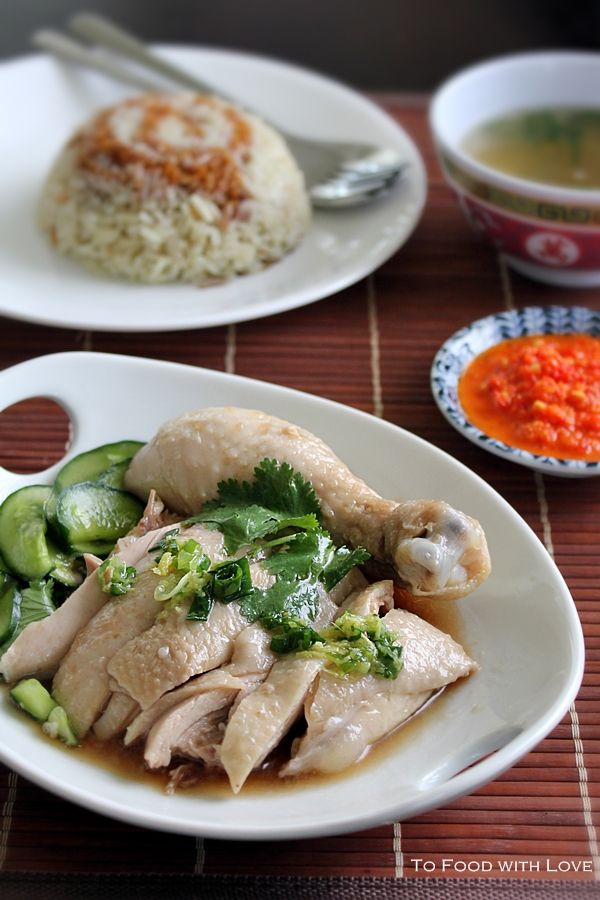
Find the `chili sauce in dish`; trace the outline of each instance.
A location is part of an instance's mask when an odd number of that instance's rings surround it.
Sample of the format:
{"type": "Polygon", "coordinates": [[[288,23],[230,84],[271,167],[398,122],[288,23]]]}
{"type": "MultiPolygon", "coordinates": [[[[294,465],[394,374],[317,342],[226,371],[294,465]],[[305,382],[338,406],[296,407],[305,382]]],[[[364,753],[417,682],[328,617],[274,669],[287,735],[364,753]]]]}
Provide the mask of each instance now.
{"type": "Polygon", "coordinates": [[[498,171],[521,178],[558,186],[588,189],[600,189],[600,109],[565,107],[561,108],[542,108],[519,112],[485,121],[468,132],[462,142],[462,148],[475,160],[498,171]]]}
{"type": "Polygon", "coordinates": [[[586,334],[564,334],[560,335],[534,335],[505,340],[483,352],[470,363],[459,380],[458,391],[459,399],[467,419],[487,435],[515,447],[535,454],[575,460],[600,461],[600,339],[586,334]]]}

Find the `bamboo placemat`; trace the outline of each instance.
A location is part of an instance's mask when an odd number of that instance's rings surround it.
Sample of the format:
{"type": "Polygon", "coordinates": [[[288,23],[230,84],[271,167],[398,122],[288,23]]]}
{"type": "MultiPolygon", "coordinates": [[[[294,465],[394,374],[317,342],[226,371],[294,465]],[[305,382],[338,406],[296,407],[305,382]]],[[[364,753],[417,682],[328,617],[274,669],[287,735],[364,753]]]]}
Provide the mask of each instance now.
{"type": "MultiPolygon", "coordinates": [[[[535,284],[510,273],[499,258],[469,230],[439,172],[428,133],[424,98],[387,94],[377,98],[415,138],[425,158],[430,176],[428,202],[423,220],[406,246],[369,278],[327,300],[279,316],[225,328],[181,333],[115,335],[50,329],[1,319],[2,367],[48,352],[84,349],[140,355],[230,371],[315,393],[366,410],[411,430],[461,460],[497,489],[533,527],[555,558],[572,591],[585,631],[587,662],[584,683],[575,704],[553,733],[522,761],[495,782],[445,808],[396,825],[347,836],[272,844],[223,842],[156,833],[112,821],[65,803],[4,769],[0,770],[0,869],[5,875],[3,895],[28,896],[27,885],[43,887],[38,896],[76,896],[82,885],[77,872],[120,879],[102,882],[107,889],[128,885],[128,896],[155,896],[162,881],[145,878],[152,873],[177,876],[183,897],[203,872],[205,888],[216,896],[235,896],[227,876],[240,876],[245,895],[276,896],[265,885],[306,896],[395,896],[400,882],[413,885],[416,897],[430,896],[451,878],[457,897],[480,896],[480,889],[511,897],[544,895],[567,896],[579,885],[578,897],[588,893],[584,883],[600,880],[597,830],[600,825],[600,613],[598,609],[600,497],[598,480],[569,481],[539,476],[488,454],[461,438],[438,413],[429,390],[429,370],[433,354],[448,335],[474,319],[507,307],[542,304],[585,305],[600,309],[600,291],[566,291],[535,284]]],[[[32,471],[60,453],[65,433],[62,421],[42,402],[22,411],[11,434],[4,425],[2,459],[32,471]]]]}

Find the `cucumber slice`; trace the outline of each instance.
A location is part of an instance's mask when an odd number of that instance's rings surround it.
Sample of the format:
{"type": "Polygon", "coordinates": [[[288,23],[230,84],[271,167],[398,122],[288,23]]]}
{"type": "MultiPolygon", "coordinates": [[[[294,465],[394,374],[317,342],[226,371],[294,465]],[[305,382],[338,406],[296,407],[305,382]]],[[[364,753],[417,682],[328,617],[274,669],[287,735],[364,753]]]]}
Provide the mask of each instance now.
{"type": "Polygon", "coordinates": [[[58,497],[56,511],[58,527],[63,538],[72,547],[80,552],[98,552],[99,547],[108,552],[118,538],[127,533],[139,520],[143,512],[143,504],[131,494],[90,481],[75,484],[62,490],[58,497]]]}
{"type": "Polygon", "coordinates": [[[56,531],[56,506],[59,493],[54,486],[46,501],[44,510],[46,518],[50,526],[52,531],[56,531]]]}
{"type": "Polygon", "coordinates": [[[96,480],[101,474],[114,465],[130,459],[145,445],[141,442],[128,440],[104,445],[78,455],[68,462],[59,472],[55,481],[55,488],[57,493],[70,486],[78,483],[96,480]]]}
{"type": "Polygon", "coordinates": [[[107,469],[101,473],[97,480],[100,484],[120,490],[124,488],[124,477],[132,458],[127,458],[121,462],[113,464],[107,469]]]}
{"type": "Polygon", "coordinates": [[[47,720],[52,711],[57,705],[47,690],[37,679],[32,678],[19,682],[10,692],[10,696],[20,708],[39,721],[44,722],[47,720]]]}
{"type": "Polygon", "coordinates": [[[79,554],[88,553],[101,558],[107,556],[114,547],[115,541],[91,541],[87,542],[78,542],[72,545],[72,550],[79,554]]]}
{"type": "Polygon", "coordinates": [[[55,705],[49,713],[44,731],[47,733],[57,737],[69,746],[78,746],[79,742],[72,729],[67,716],[66,712],[62,706],[55,705]]]}
{"type": "Polygon", "coordinates": [[[0,596],[4,591],[4,590],[14,583],[15,583],[15,579],[10,574],[7,569],[0,569],[0,596]]]}
{"type": "MultiPolygon", "coordinates": [[[[46,503],[46,517],[53,527],[57,528],[57,503],[60,492],[65,488],[77,483],[96,480],[113,488],[122,489],[125,474],[132,458],[144,444],[137,441],[122,441],[104,445],[78,455],[68,462],[59,472],[55,481],[54,488],[46,503]]],[[[79,552],[96,552],[86,547],[79,552]]]]}
{"type": "Polygon", "coordinates": [[[21,595],[18,589],[16,581],[8,576],[4,580],[0,592],[0,645],[10,641],[16,630],[19,622],[20,616],[21,595]]]}
{"type": "Polygon", "coordinates": [[[67,587],[74,588],[78,587],[83,581],[85,577],[85,565],[79,556],[60,552],[55,553],[54,568],[49,572],[50,577],[59,582],[67,587]]]}
{"type": "Polygon", "coordinates": [[[47,523],[45,512],[45,505],[53,489],[46,485],[32,485],[21,489],[8,496],[0,507],[0,553],[12,572],[28,580],[39,579],[48,573],[54,564],[54,552],[46,537],[47,523]]]}

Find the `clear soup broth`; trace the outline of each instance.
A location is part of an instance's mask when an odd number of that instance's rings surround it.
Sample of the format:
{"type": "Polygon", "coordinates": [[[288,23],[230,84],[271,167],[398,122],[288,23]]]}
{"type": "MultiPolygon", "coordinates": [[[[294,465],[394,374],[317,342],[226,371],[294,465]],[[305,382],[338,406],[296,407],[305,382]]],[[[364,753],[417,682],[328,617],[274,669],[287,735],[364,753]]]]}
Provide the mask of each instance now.
{"type": "Polygon", "coordinates": [[[463,150],[478,162],[501,172],[521,178],[557,186],[590,189],[600,189],[600,109],[567,107],[563,108],[540,108],[510,114],[483,122],[467,133],[461,144],[463,150]]]}

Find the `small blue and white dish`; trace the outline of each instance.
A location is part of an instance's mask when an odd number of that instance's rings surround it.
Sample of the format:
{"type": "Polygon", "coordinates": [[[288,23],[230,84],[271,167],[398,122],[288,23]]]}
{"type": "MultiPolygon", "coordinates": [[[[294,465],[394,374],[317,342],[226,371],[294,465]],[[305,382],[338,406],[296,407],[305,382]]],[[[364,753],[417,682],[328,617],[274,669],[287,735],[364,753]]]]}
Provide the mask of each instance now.
{"type": "Polygon", "coordinates": [[[564,459],[531,453],[506,444],[485,434],[467,419],[458,398],[458,381],[467,364],[476,356],[503,340],[534,334],[562,334],[583,333],[600,338],[600,313],[589,308],[549,306],[545,307],[529,307],[502,312],[478,320],[458,331],[444,343],[434,358],[431,371],[431,387],[434,398],[442,414],[464,436],[479,446],[503,458],[547,474],[568,477],[585,477],[600,475],[600,462],[564,459]]]}

